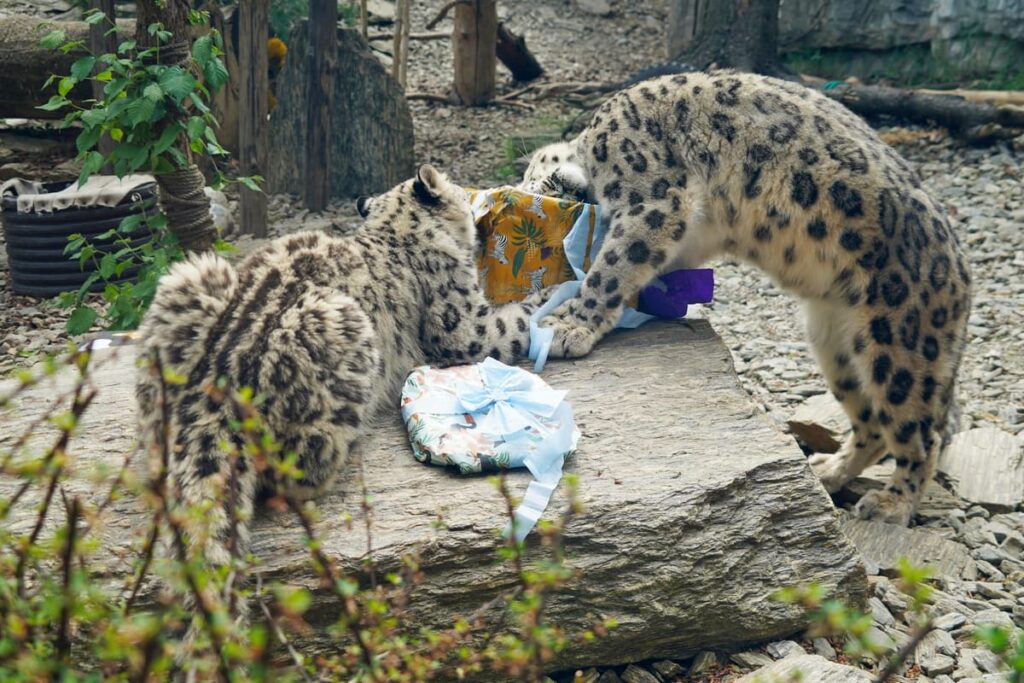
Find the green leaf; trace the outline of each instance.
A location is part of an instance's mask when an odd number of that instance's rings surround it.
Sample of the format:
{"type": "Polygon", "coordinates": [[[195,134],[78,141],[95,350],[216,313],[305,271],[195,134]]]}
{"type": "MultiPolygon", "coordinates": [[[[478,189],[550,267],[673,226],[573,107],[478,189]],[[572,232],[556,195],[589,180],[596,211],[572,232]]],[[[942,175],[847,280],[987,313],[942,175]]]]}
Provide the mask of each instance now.
{"type": "Polygon", "coordinates": [[[58,94],[61,96],[66,96],[74,87],[78,82],[78,80],[70,76],[62,77],[58,84],[58,94]]]}
{"type": "Polygon", "coordinates": [[[82,170],[78,179],[78,186],[81,187],[91,175],[100,170],[104,162],[104,156],[96,151],[90,151],[85,156],[82,170]]]}
{"type": "Polygon", "coordinates": [[[99,107],[83,112],[81,119],[83,124],[91,127],[100,126],[107,120],[108,110],[104,107],[99,107]]]}
{"type": "Polygon", "coordinates": [[[88,331],[94,322],[97,314],[95,310],[86,305],[80,305],[73,311],[66,324],[66,329],[69,334],[74,335],[78,335],[88,331]]]}
{"type": "Polygon", "coordinates": [[[210,60],[213,56],[213,43],[211,35],[205,35],[200,37],[193,43],[192,52],[193,57],[200,67],[204,67],[210,60]]]}
{"type": "Polygon", "coordinates": [[[178,136],[182,130],[181,125],[175,122],[167,126],[162,132],[152,149],[152,153],[158,155],[164,152],[173,145],[178,136]]]}
{"type": "Polygon", "coordinates": [[[168,68],[161,73],[158,80],[161,87],[168,97],[176,102],[180,102],[193,91],[196,84],[195,78],[189,73],[180,67],[177,66],[168,68]]]}
{"type": "Polygon", "coordinates": [[[129,104],[126,108],[126,120],[132,126],[136,126],[142,123],[151,123],[160,118],[156,116],[156,104],[153,100],[146,98],[141,98],[129,104]]]}
{"type": "Polygon", "coordinates": [[[80,81],[85,80],[90,74],[95,64],[96,60],[94,56],[86,56],[75,61],[70,68],[70,73],[72,77],[80,81]]]}
{"type": "Polygon", "coordinates": [[[105,254],[101,260],[99,269],[100,275],[104,280],[109,280],[112,276],[117,265],[117,261],[112,254],[105,254]]]}
{"type": "MultiPolygon", "coordinates": [[[[257,183],[258,182],[257,177],[242,176],[244,177],[238,177],[238,181],[247,188],[255,192],[262,192],[262,190],[257,183]]],[[[263,180],[260,177],[259,180],[263,180]]]]}
{"type": "Polygon", "coordinates": [[[202,67],[203,78],[210,88],[214,90],[220,89],[228,80],[229,74],[222,60],[215,58],[202,67]]]}
{"type": "Polygon", "coordinates": [[[117,229],[122,233],[129,234],[135,231],[143,221],[144,215],[140,213],[127,216],[121,221],[117,229]]]}
{"type": "Polygon", "coordinates": [[[79,233],[68,236],[68,244],[65,246],[63,254],[67,255],[79,251],[85,243],[85,238],[79,233]]]}
{"type": "Polygon", "coordinates": [[[97,9],[89,9],[84,15],[84,21],[91,25],[101,23],[107,16],[101,11],[97,9]]]}
{"type": "Polygon", "coordinates": [[[92,149],[97,144],[102,133],[102,129],[99,127],[84,128],[76,139],[76,148],[80,154],[92,149]]]}
{"type": "Polygon", "coordinates": [[[46,49],[56,49],[66,41],[66,34],[64,30],[59,29],[55,29],[46,34],[40,41],[40,46],[46,49]]]}
{"type": "Polygon", "coordinates": [[[526,248],[518,249],[514,256],[512,266],[512,273],[513,277],[518,277],[519,272],[522,267],[526,253],[526,248]]]}
{"type": "Polygon", "coordinates": [[[125,40],[118,46],[117,51],[120,54],[124,54],[134,50],[137,44],[135,40],[125,40]]]}
{"type": "Polygon", "coordinates": [[[36,108],[47,111],[54,111],[66,106],[69,102],[66,97],[59,95],[53,95],[46,104],[40,105],[36,108]]]}
{"type": "Polygon", "coordinates": [[[189,140],[195,140],[203,136],[207,127],[205,121],[198,117],[191,117],[188,122],[187,127],[187,132],[189,140]]]}
{"type": "Polygon", "coordinates": [[[155,102],[161,100],[164,95],[163,89],[161,87],[158,83],[151,83],[145,87],[143,91],[143,96],[155,102]]]}

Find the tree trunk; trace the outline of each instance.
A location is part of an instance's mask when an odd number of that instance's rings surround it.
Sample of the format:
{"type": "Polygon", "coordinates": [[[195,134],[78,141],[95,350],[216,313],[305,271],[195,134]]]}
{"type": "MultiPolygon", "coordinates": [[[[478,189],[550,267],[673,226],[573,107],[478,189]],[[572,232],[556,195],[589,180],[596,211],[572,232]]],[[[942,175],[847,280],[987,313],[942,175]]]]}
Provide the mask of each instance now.
{"type": "Polygon", "coordinates": [[[496,68],[497,19],[496,0],[472,0],[471,2],[458,4],[455,9],[453,32],[454,89],[462,104],[474,106],[487,104],[493,97],[495,92],[496,68]]]}
{"type": "Polygon", "coordinates": [[[773,75],[789,75],[778,58],[779,0],[671,0],[668,37],[668,54],[676,59],[703,69],[712,66],[773,75]]]}
{"type": "MultiPolygon", "coordinates": [[[[351,197],[379,193],[410,177],[414,170],[414,134],[411,114],[401,88],[374,54],[358,30],[341,28],[337,35],[337,57],[331,75],[335,95],[329,117],[331,135],[320,143],[330,147],[331,164],[327,169],[331,197],[351,197]]],[[[309,105],[310,63],[308,56],[311,49],[308,22],[300,22],[294,27],[288,41],[289,55],[275,82],[278,104],[271,113],[270,126],[273,133],[268,140],[268,158],[274,160],[265,171],[267,192],[302,194],[307,181],[305,154],[308,133],[307,120],[309,105]]]]}
{"type": "MultiPolygon", "coordinates": [[[[179,138],[177,146],[189,161],[189,166],[171,173],[157,175],[160,206],[168,218],[168,230],[175,236],[186,251],[204,251],[211,248],[216,238],[216,232],[209,210],[211,205],[203,190],[205,179],[197,166],[192,162],[193,156],[186,140],[179,138]]],[[[182,64],[188,69],[191,63],[191,36],[187,19],[190,8],[189,0],[138,0],[137,5],[137,17],[135,40],[140,48],[156,45],[157,37],[149,35],[148,26],[158,22],[173,35],[170,41],[160,47],[158,61],[163,64],[182,64]]]]}

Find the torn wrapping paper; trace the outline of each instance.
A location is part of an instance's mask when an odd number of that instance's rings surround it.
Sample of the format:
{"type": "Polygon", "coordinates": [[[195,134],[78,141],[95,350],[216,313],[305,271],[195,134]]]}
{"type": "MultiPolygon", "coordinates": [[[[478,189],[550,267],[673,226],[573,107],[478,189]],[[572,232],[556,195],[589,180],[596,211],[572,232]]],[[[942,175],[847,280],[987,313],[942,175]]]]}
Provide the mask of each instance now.
{"type": "Polygon", "coordinates": [[[408,428],[414,456],[423,463],[455,468],[462,474],[484,473],[526,467],[534,478],[515,513],[515,524],[504,531],[521,541],[533,527],[545,509],[561,478],[564,458],[575,450],[580,435],[574,424],[571,406],[564,399],[566,392],[554,390],[538,377],[528,372],[489,358],[482,363],[441,369],[424,366],[414,369],[404,384],[401,401],[402,414],[408,428]]]}

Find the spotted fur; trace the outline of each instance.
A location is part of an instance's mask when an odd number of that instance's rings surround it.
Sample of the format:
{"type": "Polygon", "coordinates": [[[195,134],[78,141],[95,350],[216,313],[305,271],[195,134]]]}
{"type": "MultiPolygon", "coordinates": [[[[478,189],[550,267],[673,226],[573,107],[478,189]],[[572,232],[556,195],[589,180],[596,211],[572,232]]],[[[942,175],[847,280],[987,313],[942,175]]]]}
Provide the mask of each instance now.
{"type": "MultiPolygon", "coordinates": [[[[428,165],[415,178],[378,197],[358,202],[366,221],[352,237],[333,237],[315,231],[279,238],[250,254],[237,268],[215,255],[194,256],[165,275],[140,332],[142,350],[185,379],[166,386],[167,435],[171,447],[169,481],[173,495],[186,504],[211,506],[203,518],[187,518],[191,554],[201,549],[209,561],[220,564],[229,561],[232,515],[224,501],[235,501],[241,520],[250,518],[257,490],[279,488],[279,483],[259,473],[245,457],[232,459],[228,452],[241,443],[228,424],[236,417],[231,404],[211,399],[205,391],[221,379],[232,390],[246,385],[265,398],[260,406],[266,424],[287,452],[295,452],[302,477],[286,486],[284,493],[304,499],[331,488],[357,448],[368,420],[385,408],[394,409],[401,384],[410,369],[421,364],[473,363],[487,358],[512,359],[527,350],[530,302],[491,307],[481,291],[474,259],[480,247],[465,192],[428,165]],[[237,490],[225,495],[224,486],[236,481],[237,490]]],[[[161,443],[160,383],[146,369],[139,374],[138,393],[145,443],[161,443]]],[[[249,533],[242,522],[235,553],[246,553],[249,533]]]]}
{"type": "MultiPolygon", "coordinates": [[[[863,497],[858,508],[861,515],[906,524],[931,474],[954,407],[954,383],[965,343],[972,282],[966,259],[941,203],[924,189],[916,171],[848,109],[816,92],[795,84],[756,75],[722,72],[675,75],[647,81],[614,95],[599,108],[586,131],[559,153],[584,169],[589,190],[601,204],[609,232],[577,298],[562,305],[544,323],[556,330],[552,356],[584,356],[614,325],[624,306],[655,274],[682,267],[694,267],[724,253],[756,265],[807,303],[810,340],[824,375],[853,423],[853,434],[838,454],[814,456],[810,463],[830,491],[835,491],[887,453],[895,459],[897,468],[886,488],[863,497]]],[[[537,152],[550,165],[550,150],[537,152]]],[[[539,161],[532,172],[547,171],[539,161]]]]}

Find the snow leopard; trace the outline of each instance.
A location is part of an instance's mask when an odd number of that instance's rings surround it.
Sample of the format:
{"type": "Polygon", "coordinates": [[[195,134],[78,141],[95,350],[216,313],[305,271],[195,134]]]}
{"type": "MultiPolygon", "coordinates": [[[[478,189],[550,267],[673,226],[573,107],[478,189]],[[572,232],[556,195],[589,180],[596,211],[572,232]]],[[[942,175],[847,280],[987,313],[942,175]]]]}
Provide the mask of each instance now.
{"type": "Polygon", "coordinates": [[[865,494],[856,507],[860,516],[906,525],[909,521],[956,421],[955,382],[966,341],[971,299],[970,267],[942,203],[925,189],[918,174],[861,119],[839,103],[802,85],[758,75],[724,71],[666,76],[646,81],[613,95],[598,108],[589,125],[574,141],[538,151],[523,184],[544,185],[547,175],[583,176],[584,192],[600,204],[608,233],[578,295],[540,322],[556,331],[551,357],[583,357],[616,324],[625,303],[657,274],[681,268],[693,268],[724,254],[757,266],[805,302],[809,340],[822,373],[851,421],[853,433],[838,453],[814,455],[809,462],[829,492],[836,492],[868,466],[889,454],[897,468],[885,488],[865,494]]]}
{"type": "Polygon", "coordinates": [[[342,237],[308,231],[276,239],[252,252],[237,267],[215,254],[194,255],[165,274],[139,332],[142,353],[183,379],[163,386],[151,366],[140,371],[137,388],[143,441],[158,453],[163,432],[169,445],[169,490],[182,504],[212,506],[203,519],[188,517],[189,556],[202,552],[211,564],[227,564],[233,552],[244,556],[249,546],[249,525],[236,522],[227,500],[235,501],[242,521],[251,517],[257,492],[271,491],[304,500],[331,488],[362,442],[368,419],[397,405],[401,384],[414,366],[476,363],[488,357],[509,361],[526,353],[529,337],[528,318],[542,296],[494,307],[483,296],[475,263],[483,245],[474,224],[466,192],[433,167],[424,164],[415,177],[381,195],[356,202],[364,222],[353,235],[342,237]],[[220,382],[227,391],[248,387],[264,399],[258,405],[265,424],[287,454],[294,453],[301,477],[285,482],[261,472],[245,457],[231,457],[243,444],[230,424],[238,418],[231,402],[214,400],[208,389],[220,382]],[[236,490],[223,492],[232,481],[236,490]]]}

